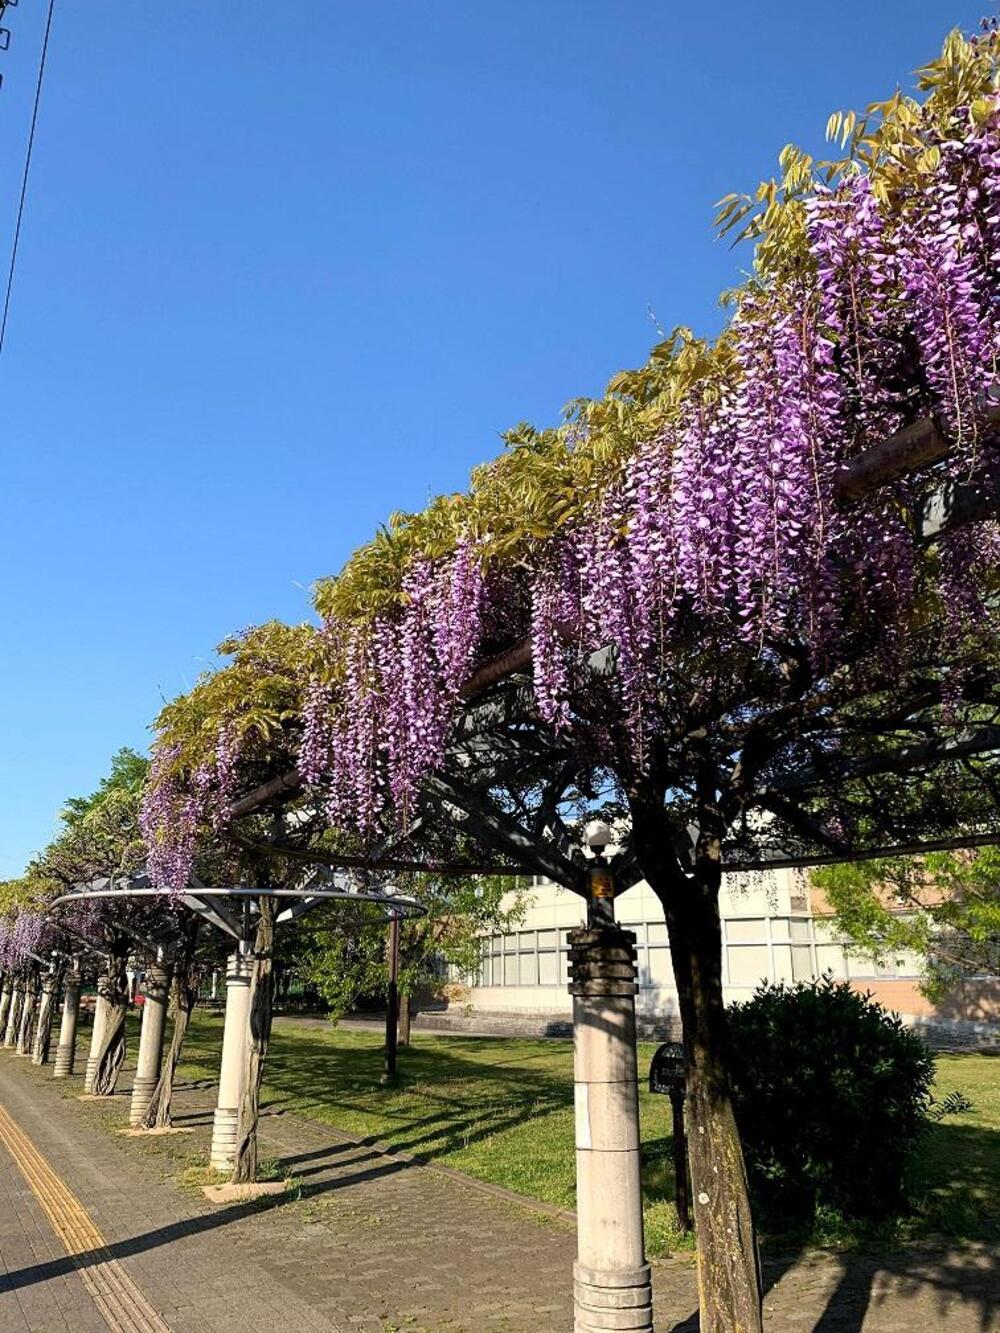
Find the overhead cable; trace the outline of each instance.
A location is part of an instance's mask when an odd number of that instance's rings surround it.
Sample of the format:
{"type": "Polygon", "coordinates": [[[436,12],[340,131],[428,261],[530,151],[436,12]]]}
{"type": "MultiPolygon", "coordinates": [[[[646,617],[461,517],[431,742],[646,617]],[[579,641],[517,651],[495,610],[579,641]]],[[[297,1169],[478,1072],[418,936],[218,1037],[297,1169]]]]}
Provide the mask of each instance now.
{"type": "Polygon", "coordinates": [[[49,0],[45,30],[36,85],[33,108],[21,185],[17,216],[9,266],[0,332],[0,354],[3,349],[10,308],[13,282],[27,189],[32,154],[53,15],[54,0],[49,0]]]}

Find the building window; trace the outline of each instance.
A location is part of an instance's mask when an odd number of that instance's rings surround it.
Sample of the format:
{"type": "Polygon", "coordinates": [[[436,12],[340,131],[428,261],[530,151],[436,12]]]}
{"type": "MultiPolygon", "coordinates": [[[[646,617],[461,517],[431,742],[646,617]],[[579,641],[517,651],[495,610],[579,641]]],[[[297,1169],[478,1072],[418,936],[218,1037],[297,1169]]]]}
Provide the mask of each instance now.
{"type": "Polygon", "coordinates": [[[548,952],[541,952],[538,957],[539,971],[539,984],[543,986],[558,986],[560,981],[559,972],[559,955],[553,950],[548,952]]]}
{"type": "MultiPolygon", "coordinates": [[[[845,942],[834,933],[829,922],[804,915],[782,917],[736,917],[723,920],[723,956],[725,985],[742,990],[753,989],[768,980],[792,984],[830,974],[835,978],[882,979],[916,974],[917,961],[909,957],[891,958],[884,967],[849,952],[845,942]]],[[[484,939],[482,963],[471,978],[474,985],[484,987],[565,987],[568,983],[568,937],[571,929],[552,927],[512,932],[484,939]]],[[[639,986],[644,989],[670,989],[674,984],[666,926],[661,922],[623,922],[623,928],[635,933],[639,986]]]]}

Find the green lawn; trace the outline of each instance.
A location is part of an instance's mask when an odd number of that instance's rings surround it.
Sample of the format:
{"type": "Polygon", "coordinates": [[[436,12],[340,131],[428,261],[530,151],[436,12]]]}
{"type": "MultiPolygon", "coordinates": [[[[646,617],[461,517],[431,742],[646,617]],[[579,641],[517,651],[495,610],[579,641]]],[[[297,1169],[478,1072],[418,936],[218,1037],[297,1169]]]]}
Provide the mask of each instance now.
{"type": "MultiPolygon", "coordinates": [[[[400,1052],[400,1085],[390,1089],[381,1088],[382,1052],[378,1033],[305,1025],[279,1019],[275,1024],[265,1083],[265,1102],[328,1123],[355,1135],[376,1137],[399,1149],[558,1206],[574,1206],[572,1049],[571,1042],[415,1035],[413,1046],[400,1052]]],[[[1000,1056],[944,1056],[940,1058],[938,1096],[959,1088],[973,1101],[974,1111],[948,1120],[928,1134],[915,1165],[915,1191],[919,1199],[917,1214],[900,1228],[904,1235],[941,1231],[968,1239],[1000,1235],[1000,1056]]],[[[682,1246],[673,1205],[669,1100],[646,1091],[639,1081],[648,1241],[651,1254],[682,1246]]],[[[193,1023],[183,1073],[191,1077],[213,1077],[218,1070],[222,1018],[202,1015],[193,1023]]],[[[655,1046],[646,1042],[639,1047],[640,1069],[644,1075],[655,1046]]]]}
{"type": "Polygon", "coordinates": [[[970,1113],[949,1117],[927,1134],[914,1163],[914,1191],[918,1212],[912,1229],[925,1232],[941,1232],[964,1239],[997,1239],[1000,1235],[1000,1055],[943,1055],[938,1058],[935,1095],[940,1098],[955,1090],[964,1093],[974,1105],[970,1113]]]}

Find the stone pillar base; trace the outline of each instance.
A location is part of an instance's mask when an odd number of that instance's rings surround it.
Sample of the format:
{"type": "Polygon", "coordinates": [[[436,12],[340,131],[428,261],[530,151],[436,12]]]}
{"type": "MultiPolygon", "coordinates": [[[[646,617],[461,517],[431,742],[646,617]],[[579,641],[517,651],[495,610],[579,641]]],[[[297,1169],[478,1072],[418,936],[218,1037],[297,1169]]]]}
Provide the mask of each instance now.
{"type": "Polygon", "coordinates": [[[626,1330],[630,1333],[653,1333],[652,1298],[650,1268],[648,1264],[637,1269],[612,1271],[596,1270],[577,1263],[574,1267],[574,1333],[605,1333],[609,1330],[626,1330]]]}
{"type": "Polygon", "coordinates": [[[210,1163],[213,1168],[223,1171],[231,1170],[235,1161],[237,1133],[238,1112],[237,1108],[217,1108],[214,1113],[210,1157],[210,1163]]]}
{"type": "Polygon", "coordinates": [[[645,1258],[639,1152],[639,1131],[634,999],[636,991],[635,936],[609,924],[569,932],[571,991],[573,997],[578,1259],[574,1267],[575,1333],[606,1333],[611,1330],[651,1333],[653,1327],[650,1267],[645,1258]]]}
{"type": "Polygon", "coordinates": [[[158,1078],[148,1077],[144,1078],[137,1075],[134,1080],[131,1095],[129,1118],[129,1125],[134,1126],[138,1125],[145,1115],[158,1082],[158,1078]]]}
{"type": "Polygon", "coordinates": [[[75,1046],[67,1045],[58,1045],[54,1061],[53,1078],[67,1077],[73,1074],[75,1061],[75,1046]]]}
{"type": "Polygon", "coordinates": [[[96,1075],[99,1060],[97,1056],[89,1056],[86,1063],[85,1069],[83,1089],[85,1094],[91,1094],[93,1091],[93,1086],[96,1075]]]}

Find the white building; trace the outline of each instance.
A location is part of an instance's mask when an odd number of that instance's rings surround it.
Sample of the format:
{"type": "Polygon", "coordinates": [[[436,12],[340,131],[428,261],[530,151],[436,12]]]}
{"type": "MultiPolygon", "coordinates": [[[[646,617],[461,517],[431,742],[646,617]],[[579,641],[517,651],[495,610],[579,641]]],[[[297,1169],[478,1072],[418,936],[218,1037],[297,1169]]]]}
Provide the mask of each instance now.
{"type": "MultiPolygon", "coordinates": [[[[791,982],[810,980],[827,973],[857,982],[864,989],[877,989],[889,979],[906,979],[908,992],[916,988],[917,960],[910,957],[896,959],[886,968],[848,954],[820,915],[816,917],[806,875],[799,871],[782,870],[725,876],[721,898],[725,1002],[748,999],[763,980],[791,982]]],[[[523,922],[515,929],[484,941],[484,959],[477,975],[449,988],[448,1026],[546,1035],[567,1031],[572,1009],[568,988],[568,932],[586,923],[584,899],[543,879],[535,879],[523,922]]],[[[662,907],[648,886],[641,882],[615,901],[617,922],[636,935],[639,990],[637,1006],[642,1032],[661,1036],[676,1028],[679,1015],[662,907]]]]}

